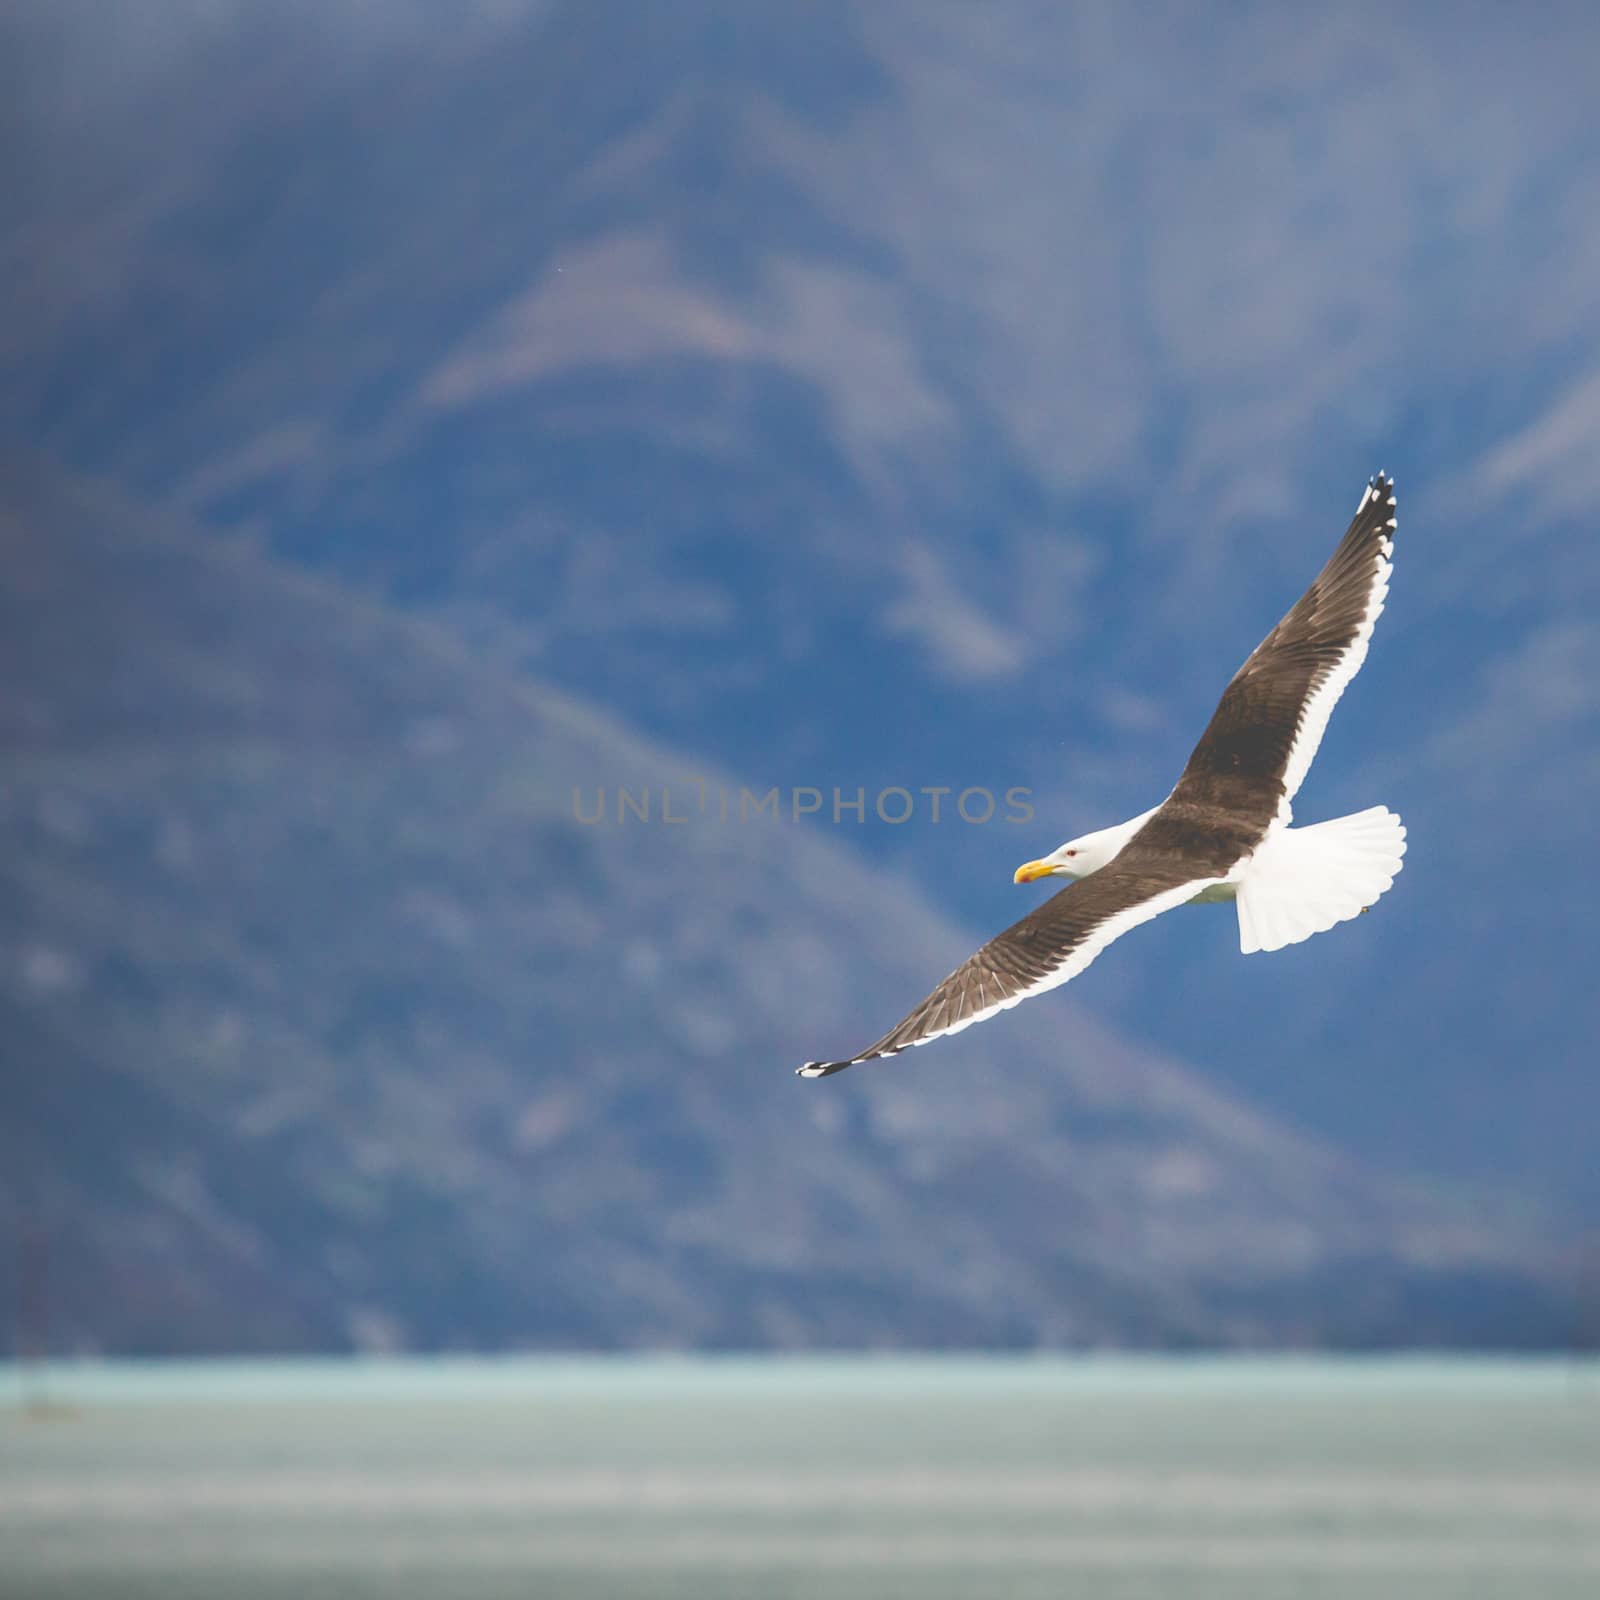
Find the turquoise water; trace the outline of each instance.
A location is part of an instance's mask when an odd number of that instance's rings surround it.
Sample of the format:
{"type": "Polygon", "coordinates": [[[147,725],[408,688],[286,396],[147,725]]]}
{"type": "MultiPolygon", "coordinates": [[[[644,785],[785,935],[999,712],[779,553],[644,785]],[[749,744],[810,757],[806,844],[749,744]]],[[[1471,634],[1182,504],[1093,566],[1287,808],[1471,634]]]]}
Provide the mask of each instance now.
{"type": "Polygon", "coordinates": [[[777,1359],[773,1360],[575,1360],[129,1365],[56,1368],[34,1380],[28,1414],[17,1373],[0,1368],[0,1595],[20,1597],[378,1596],[771,1597],[1015,1596],[1174,1597],[1572,1597],[1600,1595],[1600,1372],[1553,1362],[777,1359]]]}

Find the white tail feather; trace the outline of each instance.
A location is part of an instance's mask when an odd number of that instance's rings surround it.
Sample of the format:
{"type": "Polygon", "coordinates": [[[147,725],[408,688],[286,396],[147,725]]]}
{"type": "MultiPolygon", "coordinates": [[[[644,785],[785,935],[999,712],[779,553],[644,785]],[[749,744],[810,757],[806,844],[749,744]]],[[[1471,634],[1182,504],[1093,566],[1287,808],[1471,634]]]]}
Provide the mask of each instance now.
{"type": "Polygon", "coordinates": [[[1282,829],[1270,835],[1250,859],[1238,881],[1237,900],[1241,950],[1245,953],[1275,950],[1303,940],[1360,914],[1392,886],[1406,848],[1406,831],[1399,817],[1380,805],[1368,810],[1308,827],[1282,829]]]}

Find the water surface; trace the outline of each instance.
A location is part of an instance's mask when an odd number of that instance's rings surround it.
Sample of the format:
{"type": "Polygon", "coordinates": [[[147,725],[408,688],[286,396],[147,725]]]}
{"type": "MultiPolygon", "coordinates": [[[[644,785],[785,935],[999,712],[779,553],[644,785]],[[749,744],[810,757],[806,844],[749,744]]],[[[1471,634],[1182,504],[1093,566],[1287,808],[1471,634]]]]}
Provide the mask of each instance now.
{"type": "Polygon", "coordinates": [[[1555,1362],[850,1359],[564,1360],[162,1364],[59,1367],[34,1380],[28,1416],[18,1374],[0,1368],[0,1594],[13,1597],[459,1597],[828,1596],[832,1600],[962,1596],[1229,1597],[1552,1597],[1600,1595],[1600,1373],[1555,1362]]]}

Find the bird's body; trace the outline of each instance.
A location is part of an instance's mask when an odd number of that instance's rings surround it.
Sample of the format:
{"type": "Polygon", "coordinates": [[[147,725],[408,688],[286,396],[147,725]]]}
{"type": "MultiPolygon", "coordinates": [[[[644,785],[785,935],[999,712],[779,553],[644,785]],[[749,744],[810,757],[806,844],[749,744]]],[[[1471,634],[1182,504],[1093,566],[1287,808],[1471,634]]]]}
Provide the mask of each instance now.
{"type": "Polygon", "coordinates": [[[1392,481],[1381,473],[1371,480],[1347,532],[1323,572],[1235,675],[1172,793],[1160,805],[1114,827],[1081,836],[1017,870],[1017,882],[1058,875],[1073,883],[980,949],[881,1040],[851,1058],[806,1063],[798,1073],[816,1078],[953,1033],[1074,978],[1122,933],[1182,903],[1234,902],[1243,952],[1278,949],[1360,914],[1391,886],[1406,847],[1401,819],[1381,806],[1313,826],[1293,828],[1291,803],[1316,753],[1334,705],[1361,665],[1387,590],[1396,518],[1392,481]]]}
{"type": "MultiPolygon", "coordinates": [[[[1239,859],[1222,881],[1205,885],[1187,904],[1246,904],[1241,919],[1241,947],[1244,953],[1282,948],[1357,914],[1391,886],[1405,852],[1405,830],[1398,817],[1382,806],[1325,823],[1299,828],[1277,821],[1253,851],[1239,859]],[[1280,884],[1301,914],[1281,919],[1275,915],[1258,928],[1260,909],[1280,884]]],[[[1127,822],[1069,842],[1047,857],[1018,868],[1014,880],[1021,883],[1052,874],[1077,880],[1109,864],[1160,808],[1155,808],[1127,822]]]]}

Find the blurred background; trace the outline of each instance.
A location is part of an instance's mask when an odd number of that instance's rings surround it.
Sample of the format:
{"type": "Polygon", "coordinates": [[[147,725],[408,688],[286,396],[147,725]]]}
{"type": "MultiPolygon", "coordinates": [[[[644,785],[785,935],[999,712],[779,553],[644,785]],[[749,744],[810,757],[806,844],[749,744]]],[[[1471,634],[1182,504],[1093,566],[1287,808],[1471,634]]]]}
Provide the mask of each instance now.
{"type": "Polygon", "coordinates": [[[1592,8],[743,3],[738,0],[13,0],[0,19],[0,1041],[0,1302],[21,1358],[547,1352],[1581,1350],[1600,1340],[1595,804],[1600,787],[1600,126],[1592,111],[1600,28],[1592,8]],[[974,946],[1037,901],[1012,868],[1164,795],[1232,671],[1316,572],[1376,469],[1396,474],[1401,528],[1390,607],[1296,807],[1304,822],[1387,802],[1411,829],[1405,872],[1372,916],[1269,958],[1241,960],[1231,913],[1190,911],[1138,931],[1069,989],[901,1061],[808,1085],[791,1067],[873,1039],[974,946]],[[1029,791],[1032,820],[932,818],[932,788],[1029,791]],[[875,813],[891,786],[916,800],[904,824],[875,813]]]}

